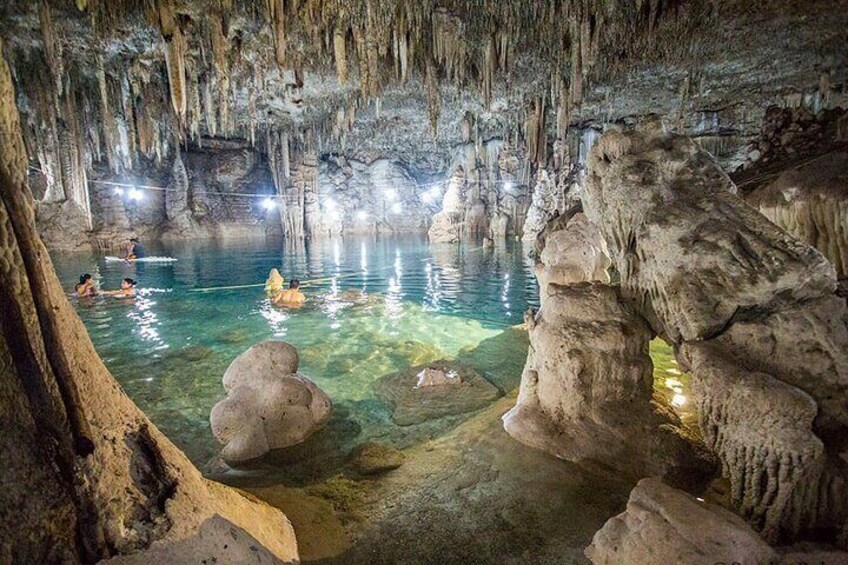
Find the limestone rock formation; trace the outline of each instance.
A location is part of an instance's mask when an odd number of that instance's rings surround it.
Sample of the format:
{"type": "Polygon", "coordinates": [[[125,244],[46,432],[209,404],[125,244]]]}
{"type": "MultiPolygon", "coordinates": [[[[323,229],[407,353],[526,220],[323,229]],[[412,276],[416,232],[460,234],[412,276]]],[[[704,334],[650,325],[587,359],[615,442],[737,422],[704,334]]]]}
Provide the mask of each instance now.
{"type": "Polygon", "coordinates": [[[651,335],[648,325],[619,300],[615,288],[599,283],[582,283],[565,286],[549,284],[546,302],[536,317],[527,319],[531,344],[516,406],[503,417],[505,430],[519,441],[571,461],[599,461],[637,476],[670,473],[674,468],[709,469],[709,463],[698,460],[680,424],[655,411],[652,405],[652,363],[647,351],[651,335]]]}
{"type": "Polygon", "coordinates": [[[819,252],[780,229],[734,195],[733,186],[708,155],[686,137],[665,134],[653,120],[630,132],[612,131],[603,136],[591,154],[583,202],[587,217],[598,225],[620,277],[623,298],[651,324],[652,329],[679,348],[679,362],[693,372],[705,443],[718,454],[731,485],[733,504],[768,540],[795,536],[809,528],[844,529],[848,515],[848,467],[844,459],[848,426],[848,316],[844,299],[835,294],[837,283],[835,269],[819,252]],[[751,399],[747,404],[738,404],[741,398],[751,399]]]}
{"type": "Polygon", "coordinates": [[[704,503],[683,492],[668,486],[656,478],[645,478],[632,491],[625,511],[609,520],[595,535],[591,545],[584,551],[594,565],[611,565],[623,563],[683,563],[695,565],[714,565],[718,563],[737,563],[745,565],[756,565],[778,561],[776,552],[759,538],[744,521],[734,514],[720,507],[704,503]]]}
{"type": "Polygon", "coordinates": [[[777,225],[818,250],[832,263],[840,278],[848,278],[848,152],[836,152],[826,154],[797,168],[792,168],[767,185],[754,191],[746,196],[746,201],[777,225]]]}
{"type": "Polygon", "coordinates": [[[544,247],[539,255],[534,271],[540,287],[540,299],[543,305],[549,292],[549,285],[564,285],[587,281],[598,281],[609,284],[609,275],[607,271],[610,265],[605,242],[600,236],[598,229],[581,213],[577,213],[567,221],[566,227],[544,234],[544,247]]]}
{"type": "Polygon", "coordinates": [[[225,461],[235,463],[257,458],[274,449],[290,446],[302,442],[328,420],[332,411],[332,403],[325,393],[306,377],[297,373],[298,357],[296,349],[286,342],[266,341],[252,347],[235,359],[224,374],[223,384],[229,395],[214,407],[210,416],[213,435],[223,447],[221,454],[225,461]]]}
{"type": "MultiPolygon", "coordinates": [[[[793,515],[792,499],[817,483],[823,462],[824,444],[812,431],[817,409],[815,401],[802,391],[763,373],[751,372],[722,356],[720,344],[685,343],[680,351],[693,372],[692,393],[697,400],[700,427],[705,435],[705,443],[715,449],[723,463],[724,473],[731,481],[731,502],[760,530],[766,539],[777,540],[782,524],[791,521],[804,522],[805,517],[793,515]]],[[[834,501],[828,504],[845,505],[845,501],[834,501]]]]}
{"type": "Polygon", "coordinates": [[[437,361],[424,366],[411,367],[403,371],[386,376],[375,383],[375,393],[393,408],[392,419],[397,425],[406,426],[421,423],[428,420],[479,410],[501,396],[500,391],[482,376],[469,367],[459,366],[447,361],[437,361]],[[457,384],[418,387],[418,374],[427,369],[441,372],[446,375],[452,373],[459,375],[457,384]]]}
{"type": "Polygon", "coordinates": [[[0,561],[22,563],[87,562],[150,551],[146,563],[156,555],[168,561],[186,547],[196,556],[203,548],[202,537],[208,526],[234,532],[233,554],[244,554],[260,547],[282,562],[299,559],[293,529],[284,515],[278,510],[205,478],[127,397],[98,356],[79,317],[68,302],[46,250],[35,230],[33,197],[26,183],[27,158],[9,70],[0,45],[0,176],[0,362],[3,377],[0,381],[0,455],[4,488],[0,489],[0,561]]]}
{"type": "Polygon", "coordinates": [[[402,452],[391,446],[372,442],[368,442],[358,446],[350,453],[350,458],[354,468],[359,473],[365,475],[375,475],[387,472],[391,470],[399,468],[403,463],[405,458],[402,452]]]}

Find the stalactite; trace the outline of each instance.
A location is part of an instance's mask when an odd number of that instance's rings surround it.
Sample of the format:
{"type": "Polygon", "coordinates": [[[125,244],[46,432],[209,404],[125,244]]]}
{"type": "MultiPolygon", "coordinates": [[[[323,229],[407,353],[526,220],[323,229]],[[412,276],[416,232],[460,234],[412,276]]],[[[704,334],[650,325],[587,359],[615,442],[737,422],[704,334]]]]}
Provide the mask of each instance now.
{"type": "Polygon", "coordinates": [[[527,157],[528,161],[539,164],[545,164],[547,157],[547,148],[545,123],[546,107],[544,96],[534,99],[534,104],[532,112],[527,118],[525,122],[525,137],[527,141],[527,157]]]}
{"type": "Polygon", "coordinates": [[[255,80],[251,77],[248,87],[248,117],[249,139],[251,147],[255,147],[256,143],[256,97],[255,80]]]}
{"type": "Polygon", "coordinates": [[[63,82],[64,76],[64,70],[61,44],[56,41],[52,18],[51,8],[47,0],[41,0],[39,4],[39,15],[43,41],[45,57],[57,96],[61,96],[64,92],[63,82]]]}
{"type": "Polygon", "coordinates": [[[187,96],[185,62],[186,47],[186,40],[178,24],[173,0],[157,0],[157,11],[160,30],[165,43],[165,57],[172,107],[181,127],[185,127],[187,111],[187,96]]]}
{"type": "Polygon", "coordinates": [[[276,61],[281,70],[286,67],[286,21],[285,0],[266,0],[266,14],[267,20],[271,28],[275,57],[276,61]]]}
{"type": "Polygon", "coordinates": [[[426,83],[428,106],[428,112],[431,128],[434,138],[438,135],[438,123],[441,112],[441,108],[442,100],[437,77],[435,66],[432,62],[428,61],[426,72],[426,83]]]}
{"type": "Polygon", "coordinates": [[[345,32],[337,28],[333,34],[333,46],[336,70],[338,78],[340,83],[345,84],[348,79],[348,66],[346,48],[346,41],[345,32]]]}
{"type": "Polygon", "coordinates": [[[108,88],[103,57],[102,53],[98,52],[96,56],[97,64],[97,72],[100,100],[101,116],[103,124],[104,141],[108,163],[113,172],[120,172],[119,161],[117,155],[117,134],[115,120],[109,101],[108,94],[108,88]]]}
{"type": "Polygon", "coordinates": [[[218,94],[218,108],[220,119],[219,123],[224,134],[228,135],[230,131],[230,114],[229,110],[230,86],[230,71],[227,56],[229,44],[223,29],[223,23],[219,14],[215,14],[209,20],[209,25],[211,32],[211,39],[213,54],[215,77],[218,94]]]}
{"type": "Polygon", "coordinates": [[[379,93],[380,87],[378,61],[379,63],[379,48],[380,44],[377,39],[378,27],[376,22],[371,0],[366,0],[365,37],[365,47],[368,83],[366,90],[366,95],[371,97],[375,96],[379,93]]]}
{"type": "Polygon", "coordinates": [[[126,70],[121,76],[120,88],[121,90],[121,104],[126,132],[126,141],[127,145],[126,152],[124,156],[124,167],[131,171],[133,166],[133,161],[138,152],[136,128],[132,94],[129,80],[126,70]]]}
{"type": "Polygon", "coordinates": [[[192,63],[187,69],[189,78],[189,131],[190,138],[200,147],[202,146],[201,129],[201,121],[204,116],[201,101],[199,81],[199,72],[196,63],[192,63]]]}
{"type": "Polygon", "coordinates": [[[491,105],[494,80],[498,65],[495,41],[493,37],[489,37],[486,44],[484,59],[481,76],[481,91],[484,103],[487,107],[491,105]]]}
{"type": "Polygon", "coordinates": [[[208,134],[212,137],[216,136],[218,131],[217,124],[217,115],[215,102],[213,96],[212,96],[210,79],[208,76],[204,82],[203,97],[203,107],[208,134]]]}

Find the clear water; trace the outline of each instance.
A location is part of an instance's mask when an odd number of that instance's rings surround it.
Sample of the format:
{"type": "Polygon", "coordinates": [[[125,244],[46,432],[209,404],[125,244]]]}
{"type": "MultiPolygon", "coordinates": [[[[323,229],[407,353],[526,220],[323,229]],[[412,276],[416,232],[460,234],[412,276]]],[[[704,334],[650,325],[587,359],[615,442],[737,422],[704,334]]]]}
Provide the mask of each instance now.
{"type": "Polygon", "coordinates": [[[139,296],[132,301],[104,297],[77,301],[78,310],[101,357],[128,394],[163,431],[203,469],[217,452],[207,419],[213,406],[225,396],[220,379],[231,361],[250,346],[266,339],[283,339],[298,347],[301,357],[300,371],[313,379],[334,400],[334,415],[327,429],[310,442],[309,452],[284,453],[259,465],[265,469],[285,465],[295,478],[321,474],[358,442],[376,439],[404,447],[433,435],[456,423],[456,418],[405,428],[391,424],[389,409],[374,396],[374,382],[387,374],[440,359],[453,359],[472,366],[505,392],[517,386],[527,349],[526,334],[509,327],[521,323],[525,309],[537,306],[538,292],[526,246],[512,241],[487,250],[474,245],[430,245],[425,238],[363,238],[316,241],[284,246],[281,242],[145,247],[148,255],[169,255],[179,260],[169,264],[106,262],[103,257],[72,255],[53,256],[56,269],[69,292],[80,273],[91,272],[101,288],[116,288],[124,276],[139,280],[139,296]],[[262,284],[273,266],[288,280],[294,275],[306,282],[307,305],[300,309],[279,309],[271,306],[260,287],[198,292],[209,287],[262,284]]]}

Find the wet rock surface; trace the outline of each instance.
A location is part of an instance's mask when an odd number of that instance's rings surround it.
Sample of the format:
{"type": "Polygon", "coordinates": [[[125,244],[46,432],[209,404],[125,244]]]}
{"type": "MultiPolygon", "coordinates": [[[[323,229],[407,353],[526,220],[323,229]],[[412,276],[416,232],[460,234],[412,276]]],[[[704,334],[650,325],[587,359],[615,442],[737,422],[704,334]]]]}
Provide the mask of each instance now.
{"type": "Polygon", "coordinates": [[[369,442],[360,445],[353,449],[349,457],[354,468],[359,473],[365,475],[375,475],[384,473],[391,470],[399,468],[404,463],[404,456],[402,452],[392,446],[373,442],[369,442]]]}
{"type": "Polygon", "coordinates": [[[586,550],[586,554],[595,565],[627,563],[650,563],[659,562],[710,565],[721,562],[754,565],[776,561],[778,555],[738,516],[720,507],[704,503],[683,492],[666,485],[655,477],[641,480],[631,493],[625,511],[609,520],[595,535],[591,544],[586,550]]]}
{"type": "Polygon", "coordinates": [[[404,371],[383,377],[375,385],[376,394],[392,407],[392,421],[398,425],[405,426],[416,424],[446,416],[475,411],[488,405],[500,396],[501,392],[478,373],[469,367],[458,365],[445,361],[429,363],[425,366],[412,367],[404,371]],[[447,374],[452,372],[459,375],[460,383],[418,387],[419,373],[427,369],[433,369],[447,374]]]}

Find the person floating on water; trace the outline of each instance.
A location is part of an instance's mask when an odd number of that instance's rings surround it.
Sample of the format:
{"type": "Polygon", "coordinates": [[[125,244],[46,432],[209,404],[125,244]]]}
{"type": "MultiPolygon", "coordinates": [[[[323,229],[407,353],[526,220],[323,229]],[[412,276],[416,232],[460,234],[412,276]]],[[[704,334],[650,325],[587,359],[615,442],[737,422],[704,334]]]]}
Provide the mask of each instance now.
{"type": "Polygon", "coordinates": [[[271,297],[271,301],[274,305],[283,306],[301,306],[305,301],[305,295],[299,291],[300,281],[295,278],[290,281],[288,290],[281,290],[272,296],[271,297]]]}
{"type": "Polygon", "coordinates": [[[135,297],[136,293],[135,287],[138,282],[130,278],[124,278],[121,283],[120,289],[111,291],[101,291],[101,294],[113,296],[117,298],[131,298],[135,297]]]}
{"type": "Polygon", "coordinates": [[[142,246],[136,238],[131,238],[125,246],[124,257],[125,260],[130,261],[138,259],[144,257],[144,254],[142,246]]]}
{"type": "Polygon", "coordinates": [[[91,274],[86,273],[80,276],[79,281],[75,286],[75,292],[77,297],[89,297],[93,296],[97,293],[91,274]]]}

